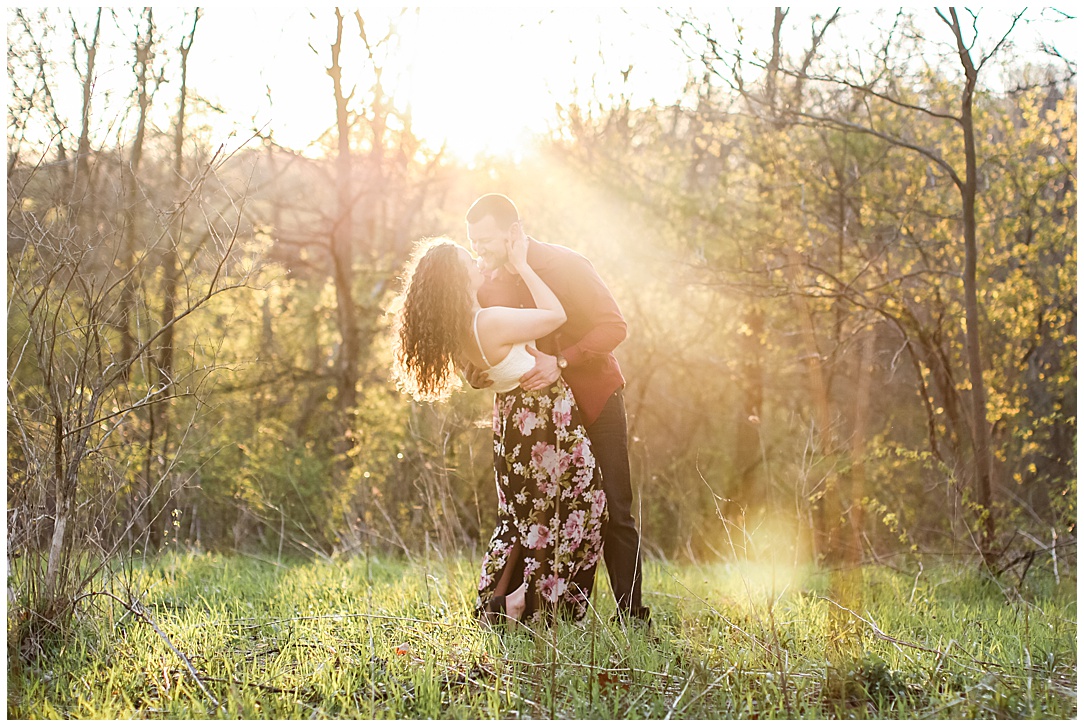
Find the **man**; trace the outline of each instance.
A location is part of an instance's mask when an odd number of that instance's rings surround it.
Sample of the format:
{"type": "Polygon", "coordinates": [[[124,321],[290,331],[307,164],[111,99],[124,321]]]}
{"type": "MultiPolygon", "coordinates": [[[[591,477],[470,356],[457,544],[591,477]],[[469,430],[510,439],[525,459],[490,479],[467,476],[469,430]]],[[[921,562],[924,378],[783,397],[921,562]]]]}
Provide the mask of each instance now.
{"type": "MultiPolygon", "coordinates": [[[[569,249],[528,238],[528,262],[559,298],[567,315],[567,322],[555,332],[537,341],[537,349],[529,348],[537,364],[520,379],[523,390],[546,389],[562,375],[576,397],[601,472],[610,518],[603,531],[603,555],[622,622],[631,616],[650,624],[650,610],[642,605],[640,539],[631,511],[632,495],[623,389],[625,381],[612,351],[626,338],[626,324],[612,295],[587,259],[569,249]]],[[[507,246],[522,226],[516,205],[502,194],[486,194],[475,201],[466,214],[468,237],[488,278],[477,293],[480,306],[534,307],[533,300],[526,286],[508,263],[507,246]]],[[[491,383],[485,373],[470,365],[463,371],[473,388],[483,388],[491,383]]]]}

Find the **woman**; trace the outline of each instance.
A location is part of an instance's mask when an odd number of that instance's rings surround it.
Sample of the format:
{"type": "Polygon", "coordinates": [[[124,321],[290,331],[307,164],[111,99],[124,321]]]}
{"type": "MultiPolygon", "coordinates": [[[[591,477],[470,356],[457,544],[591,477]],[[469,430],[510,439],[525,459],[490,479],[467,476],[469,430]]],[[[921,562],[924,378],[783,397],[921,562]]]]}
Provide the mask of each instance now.
{"type": "Polygon", "coordinates": [[[560,377],[548,390],[523,391],[518,379],[534,366],[534,358],[525,347],[556,329],[567,319],[561,302],[526,262],[527,240],[520,227],[509,245],[509,261],[529,289],[538,308],[479,307],[476,293],[485,278],[468,251],[448,239],[438,238],[419,244],[407,269],[395,321],[395,375],[401,389],[420,400],[443,400],[459,382],[455,372],[467,362],[486,370],[495,392],[493,421],[495,478],[498,492],[498,521],[483,561],[475,613],[489,624],[500,622],[505,615],[511,620],[540,620],[560,611],[581,619],[585,614],[602,548],[601,529],[607,516],[600,476],[571,391],[560,377]]]}

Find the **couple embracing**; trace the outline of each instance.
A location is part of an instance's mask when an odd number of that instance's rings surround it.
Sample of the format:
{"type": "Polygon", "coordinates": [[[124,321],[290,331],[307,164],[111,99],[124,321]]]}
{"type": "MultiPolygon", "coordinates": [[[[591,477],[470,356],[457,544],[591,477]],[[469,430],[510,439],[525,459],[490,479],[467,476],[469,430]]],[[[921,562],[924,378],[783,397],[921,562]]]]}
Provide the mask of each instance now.
{"type": "Polygon", "coordinates": [[[586,258],[566,248],[527,238],[516,205],[503,194],[486,194],[475,201],[466,214],[468,239],[478,258],[446,237],[420,242],[407,268],[395,320],[395,374],[401,388],[419,400],[439,400],[449,394],[459,371],[473,387],[494,390],[493,435],[495,480],[498,493],[497,523],[482,562],[475,613],[486,623],[541,621],[559,613],[578,620],[586,615],[599,559],[604,558],[621,619],[649,620],[649,610],[641,604],[640,541],[631,512],[632,500],[622,374],[612,351],[626,336],[626,326],[613,296],[586,258]]]}

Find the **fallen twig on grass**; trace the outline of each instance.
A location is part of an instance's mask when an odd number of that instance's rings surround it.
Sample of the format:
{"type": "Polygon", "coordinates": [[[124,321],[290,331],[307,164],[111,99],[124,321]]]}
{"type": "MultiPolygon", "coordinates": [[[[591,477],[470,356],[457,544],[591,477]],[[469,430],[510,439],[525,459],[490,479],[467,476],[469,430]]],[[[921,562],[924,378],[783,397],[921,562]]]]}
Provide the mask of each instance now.
{"type": "Polygon", "coordinates": [[[943,657],[948,653],[936,649],[897,639],[885,633],[871,621],[861,616],[852,610],[843,606],[828,598],[823,596],[815,596],[818,598],[825,601],[850,614],[870,627],[877,638],[888,642],[926,652],[936,654],[943,657]]]}
{"type": "Polygon", "coordinates": [[[131,604],[108,591],[86,593],[85,596],[103,595],[113,599],[125,607],[127,611],[150,626],[163,640],[171,651],[183,662],[189,673],[204,694],[211,702],[216,710],[221,708],[221,704],[207,689],[194,666],[186,655],[174,645],[167,635],[162,631],[153,618],[138,601],[133,599],[131,604]]]}
{"type": "MultiPolygon", "coordinates": [[[[253,688],[279,694],[283,694],[296,695],[305,691],[304,689],[296,688],[283,688],[265,684],[250,682],[245,682],[240,680],[206,676],[205,681],[229,684],[237,686],[253,688]]],[[[307,706],[313,706],[307,702],[307,706]]]]}
{"type": "MultiPolygon", "coordinates": [[[[824,596],[816,597],[825,601],[850,614],[870,627],[877,638],[894,644],[898,647],[902,646],[921,651],[938,655],[940,659],[950,658],[968,668],[990,674],[1003,682],[1009,678],[1015,678],[1014,675],[1008,674],[1009,668],[1001,663],[979,660],[967,653],[968,659],[971,663],[984,668],[979,670],[967,665],[965,661],[955,656],[950,656],[947,649],[943,651],[898,639],[883,632],[876,624],[853,611],[824,596]],[[988,667],[995,667],[1003,671],[999,672],[991,671],[988,667]]],[[[958,642],[952,641],[949,645],[955,644],[962,650],[958,642]]]]}
{"type": "Polygon", "coordinates": [[[382,614],[364,613],[333,614],[292,617],[247,625],[242,628],[251,630],[282,623],[317,620],[339,620],[349,618],[355,618],[376,619],[407,622],[436,626],[473,630],[478,627],[473,624],[458,624],[382,614]]]}

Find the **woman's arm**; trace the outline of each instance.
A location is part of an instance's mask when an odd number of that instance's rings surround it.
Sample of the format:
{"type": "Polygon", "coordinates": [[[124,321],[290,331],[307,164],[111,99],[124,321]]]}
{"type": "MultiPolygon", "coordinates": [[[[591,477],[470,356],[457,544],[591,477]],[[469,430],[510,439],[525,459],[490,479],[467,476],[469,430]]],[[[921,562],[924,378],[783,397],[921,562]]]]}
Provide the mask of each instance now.
{"type": "Polygon", "coordinates": [[[564,324],[567,318],[563,305],[550,288],[527,263],[526,255],[528,242],[520,226],[509,248],[509,262],[521,277],[533,297],[536,308],[516,308],[495,306],[483,309],[478,318],[479,334],[483,341],[487,358],[492,361],[497,361],[504,357],[513,344],[533,341],[552,332],[564,324]]]}
{"type": "Polygon", "coordinates": [[[545,311],[551,315],[547,320],[552,320],[552,327],[545,331],[534,336],[530,340],[548,334],[562,325],[567,319],[563,305],[551,288],[540,278],[527,261],[527,254],[528,242],[520,223],[516,223],[515,236],[509,246],[509,260],[528,288],[534,300],[537,310],[545,311]]]}

